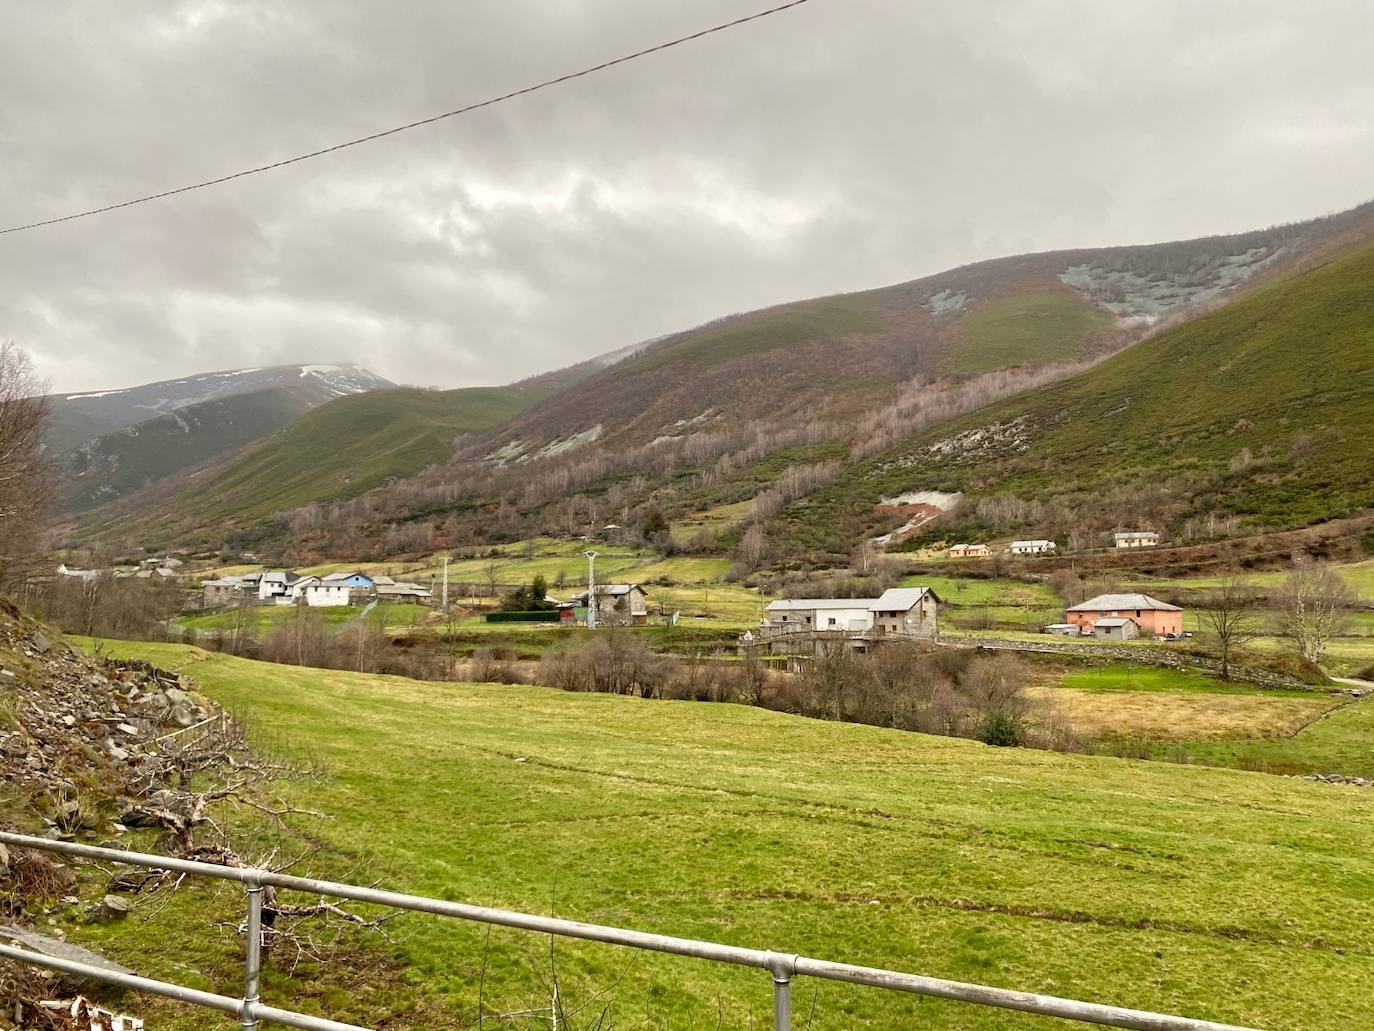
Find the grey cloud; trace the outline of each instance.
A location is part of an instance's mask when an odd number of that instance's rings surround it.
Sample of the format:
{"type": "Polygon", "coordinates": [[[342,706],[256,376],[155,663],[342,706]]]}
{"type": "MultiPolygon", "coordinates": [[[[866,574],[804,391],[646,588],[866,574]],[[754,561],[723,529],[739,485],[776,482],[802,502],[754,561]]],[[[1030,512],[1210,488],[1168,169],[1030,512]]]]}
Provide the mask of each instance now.
{"type": "MultiPolygon", "coordinates": [[[[1371,196],[1365,170],[1374,166],[1374,91],[1364,71],[1374,10],[1359,2],[1094,3],[1062,0],[905,3],[894,0],[815,0],[778,17],[488,110],[240,182],[73,223],[0,237],[0,335],[30,348],[60,390],[96,389],[220,367],[309,360],[357,360],[396,380],[449,385],[504,382],[728,313],[801,296],[887,284],[1000,253],[1165,239],[1239,230],[1345,208],[1371,196]]],[[[0,54],[0,224],[30,221],[271,160],[504,91],[756,9],[744,0],[614,2],[598,0],[282,4],[241,0],[22,6],[10,11],[0,54]]]]}

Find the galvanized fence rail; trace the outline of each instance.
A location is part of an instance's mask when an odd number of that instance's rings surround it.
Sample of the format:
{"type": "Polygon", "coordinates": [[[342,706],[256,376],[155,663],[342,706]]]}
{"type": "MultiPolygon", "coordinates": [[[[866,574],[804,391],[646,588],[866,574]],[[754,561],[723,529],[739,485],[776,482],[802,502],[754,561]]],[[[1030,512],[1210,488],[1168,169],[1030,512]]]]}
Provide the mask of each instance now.
{"type": "Polygon", "coordinates": [[[119,986],[237,1015],[244,1031],[255,1031],[263,1022],[316,1031],[370,1031],[359,1026],[267,1006],[260,999],[263,893],[266,886],[422,913],[759,969],[769,973],[773,986],[775,1031],[790,1031],[792,1022],[791,983],[795,977],[804,976],[910,993],[1136,1031],[1257,1031],[1239,1026],[804,957],[793,953],[763,950],[479,906],[249,868],[239,868],[1,832],[0,843],[15,847],[238,882],[246,886],[247,906],[244,992],[236,998],[39,954],[33,951],[0,944],[0,958],[85,976],[119,986]]]}

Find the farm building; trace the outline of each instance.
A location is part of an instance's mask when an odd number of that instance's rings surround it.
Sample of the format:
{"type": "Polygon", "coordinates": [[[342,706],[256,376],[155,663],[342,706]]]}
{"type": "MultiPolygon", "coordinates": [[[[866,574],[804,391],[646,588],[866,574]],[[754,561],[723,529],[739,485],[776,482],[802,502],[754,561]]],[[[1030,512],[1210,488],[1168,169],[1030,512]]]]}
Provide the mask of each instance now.
{"type": "Polygon", "coordinates": [[[235,604],[241,599],[254,593],[242,577],[228,576],[201,582],[204,607],[216,607],[235,604]]]}
{"type": "Polygon", "coordinates": [[[958,558],[965,557],[985,557],[990,554],[990,550],[986,544],[961,544],[951,546],[948,553],[950,557],[958,558]]]}
{"type": "MultiPolygon", "coordinates": [[[[600,584],[595,587],[595,619],[598,624],[615,624],[632,623],[638,625],[647,624],[647,594],[639,584],[600,584]]],[[[590,606],[587,591],[573,599],[577,604],[590,606]]]]}
{"type": "Polygon", "coordinates": [[[873,627],[881,633],[902,634],[929,637],[936,637],[938,597],[926,587],[910,588],[890,588],[869,606],[873,627]]]}
{"type": "Polygon", "coordinates": [[[1018,540],[1012,542],[1009,547],[1010,553],[1018,555],[1031,555],[1051,553],[1057,549],[1055,542],[1048,540],[1018,540]]]}
{"type": "Polygon", "coordinates": [[[1140,632],[1139,626],[1133,619],[1121,617],[1115,618],[1099,619],[1093,623],[1093,636],[1098,639],[1111,640],[1127,640],[1136,638],[1140,632]]]}
{"type": "Polygon", "coordinates": [[[1154,531],[1122,531],[1114,533],[1114,547],[1118,549],[1125,549],[1145,547],[1154,547],[1158,545],[1160,540],[1159,534],[1154,531]]]}
{"type": "Polygon", "coordinates": [[[388,577],[379,577],[375,582],[375,594],[378,601],[406,602],[422,604],[428,604],[432,599],[432,589],[423,585],[410,582],[396,581],[388,577]],[[383,584],[383,580],[391,581],[383,584]]]}
{"type": "Polygon", "coordinates": [[[1094,629],[1102,622],[1123,619],[1131,620],[1139,633],[1154,636],[1178,637],[1182,634],[1182,609],[1140,593],[1123,594],[1103,594],[1066,609],[1066,622],[1078,625],[1081,630],[1094,629]]]}
{"type": "Polygon", "coordinates": [[[867,630],[871,627],[870,599],[782,599],[769,603],[765,610],[767,625],[782,631],[794,627],[800,630],[867,630]]]}

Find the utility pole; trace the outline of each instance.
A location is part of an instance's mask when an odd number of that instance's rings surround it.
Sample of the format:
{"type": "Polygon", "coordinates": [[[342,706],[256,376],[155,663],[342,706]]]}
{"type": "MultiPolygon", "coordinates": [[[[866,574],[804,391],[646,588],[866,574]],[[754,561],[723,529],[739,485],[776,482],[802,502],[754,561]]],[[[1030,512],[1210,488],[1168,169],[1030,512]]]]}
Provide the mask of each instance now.
{"type": "Polygon", "coordinates": [[[589,630],[594,630],[596,626],[596,618],[597,614],[595,594],[594,563],[597,553],[590,550],[584,553],[588,559],[588,591],[587,598],[588,602],[587,625],[589,630]]]}
{"type": "Polygon", "coordinates": [[[449,582],[448,572],[450,557],[446,554],[443,559],[442,611],[447,613],[449,608],[449,598],[448,594],[449,582]]]}

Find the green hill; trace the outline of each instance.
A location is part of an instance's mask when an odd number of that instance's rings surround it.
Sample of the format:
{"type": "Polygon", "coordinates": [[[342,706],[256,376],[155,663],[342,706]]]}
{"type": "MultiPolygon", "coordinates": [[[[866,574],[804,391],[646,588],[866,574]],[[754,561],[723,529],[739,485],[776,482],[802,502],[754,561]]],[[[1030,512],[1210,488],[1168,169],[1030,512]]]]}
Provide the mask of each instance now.
{"type": "Polygon", "coordinates": [[[189,519],[197,526],[251,525],[306,503],[355,496],[387,481],[413,474],[426,466],[447,459],[457,436],[487,429],[512,416],[543,395],[548,386],[517,386],[431,391],[412,389],[379,390],[339,398],[311,411],[226,466],[197,478],[164,506],[154,506],[148,519],[162,522],[189,519]]]}
{"type": "Polygon", "coordinates": [[[911,379],[958,379],[1008,368],[1039,368],[1073,363],[1119,349],[1144,335],[1151,320],[1186,317],[1252,289],[1265,280],[1308,264],[1374,231],[1374,204],[1334,216],[1242,234],[1146,245],[1056,251],[991,259],[890,286],[797,301],[728,316],[649,342],[635,352],[588,377],[575,392],[556,394],[490,435],[490,453],[520,454],[595,431],[598,448],[632,447],[766,420],[783,429],[805,422],[847,421],[891,403],[911,379]]]}
{"type": "Polygon", "coordinates": [[[1374,437],[1368,429],[1374,416],[1374,246],[1365,245],[1306,272],[1286,276],[1227,306],[1160,334],[1069,380],[1028,392],[929,431],[850,469],[839,482],[782,513],[776,535],[792,555],[842,554],[859,535],[884,521],[872,508],[881,497],[916,489],[962,490],[978,500],[998,493],[1034,503],[1023,514],[967,516],[961,534],[1037,532],[1052,535],[1104,533],[1126,522],[1156,526],[1178,536],[1211,516],[1234,517],[1242,526],[1265,527],[1306,525],[1374,506],[1374,437]]]}
{"type": "Polygon", "coordinates": [[[137,491],[178,472],[197,467],[262,439],[308,411],[311,403],[297,395],[276,387],[190,405],[172,413],[90,440],[61,457],[63,473],[62,502],[63,510],[77,514],[137,491]]]}
{"type": "MultiPolygon", "coordinates": [[[[743,706],[562,693],[542,687],[438,683],[251,662],[178,646],[104,644],[188,672],[205,693],[329,775],[283,786],[285,801],[330,814],[327,820],[288,815],[283,854],[308,852],[297,872],[497,906],[727,942],[1259,1027],[1333,1031],[1374,1025],[1374,995],[1367,990],[1374,943],[1374,792],[1254,773],[983,746],[975,742],[794,717],[743,706]]],[[[481,990],[495,1013],[548,996],[552,961],[569,1009],[593,999],[630,1023],[672,1027],[771,1027],[771,984],[758,972],[547,938],[438,918],[404,917],[350,966],[302,964],[292,979],[272,960],[268,999],[320,999],[328,1015],[373,1026],[453,1026],[457,1014],[475,1014],[481,990]],[[341,980],[366,967],[367,993],[344,992],[341,980]]],[[[72,941],[105,948],[151,977],[233,965],[242,896],[190,885],[148,920],[73,926],[72,941]],[[209,935],[207,920],[229,928],[209,935]]],[[[836,1029],[941,1027],[978,1031],[1049,1028],[1053,1020],[800,979],[795,990],[801,1026],[836,1029]]],[[[202,1027],[203,1017],[161,1007],[158,1028],[202,1027]]]]}

